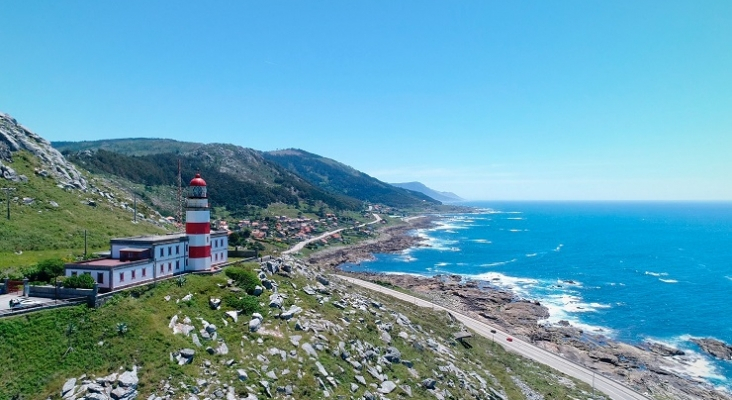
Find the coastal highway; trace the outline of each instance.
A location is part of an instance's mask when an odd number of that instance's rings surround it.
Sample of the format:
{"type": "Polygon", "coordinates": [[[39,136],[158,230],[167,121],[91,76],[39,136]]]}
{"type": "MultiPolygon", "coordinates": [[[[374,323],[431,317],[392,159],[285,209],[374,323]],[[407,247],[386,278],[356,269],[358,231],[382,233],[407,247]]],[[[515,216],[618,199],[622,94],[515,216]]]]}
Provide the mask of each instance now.
{"type": "Polygon", "coordinates": [[[476,333],[486,338],[494,340],[508,350],[551,367],[565,374],[585,382],[611,398],[621,400],[632,399],[645,400],[650,398],[641,394],[619,382],[595,373],[593,371],[533,345],[527,342],[514,338],[510,335],[486,324],[455,311],[413,296],[390,289],[373,283],[342,275],[334,275],[343,280],[359,286],[386,294],[421,307],[425,307],[450,312],[454,317],[476,333]],[[507,341],[509,337],[513,338],[511,342],[507,341]]]}
{"type": "MultiPolygon", "coordinates": [[[[346,229],[352,229],[349,227],[347,228],[342,228],[332,231],[324,233],[316,237],[305,240],[298,243],[291,248],[287,250],[282,252],[283,255],[287,254],[296,253],[303,249],[306,245],[312,242],[323,239],[332,235],[340,232],[346,229]]],[[[383,219],[377,214],[373,213],[374,221],[363,224],[356,226],[356,228],[362,227],[366,225],[374,224],[379,222],[383,219]]]]}

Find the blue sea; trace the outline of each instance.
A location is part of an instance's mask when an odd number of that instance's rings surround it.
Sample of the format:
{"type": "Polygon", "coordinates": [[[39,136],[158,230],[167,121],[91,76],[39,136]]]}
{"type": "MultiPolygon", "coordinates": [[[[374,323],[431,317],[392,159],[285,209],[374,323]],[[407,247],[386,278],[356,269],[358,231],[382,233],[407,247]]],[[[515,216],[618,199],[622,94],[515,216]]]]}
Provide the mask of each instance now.
{"type": "Polygon", "coordinates": [[[732,203],[637,202],[482,202],[465,204],[478,208],[480,213],[443,215],[434,228],[416,231],[429,247],[412,248],[398,254],[379,254],[374,261],[345,265],[348,270],[425,275],[458,274],[467,279],[483,280],[512,291],[524,298],[538,300],[550,310],[549,324],[565,319],[576,326],[629,343],[655,341],[685,350],[687,354],[678,364],[678,370],[689,375],[703,378],[721,387],[732,388],[732,362],[715,360],[705,355],[688,339],[692,337],[712,337],[732,343],[732,203]]]}

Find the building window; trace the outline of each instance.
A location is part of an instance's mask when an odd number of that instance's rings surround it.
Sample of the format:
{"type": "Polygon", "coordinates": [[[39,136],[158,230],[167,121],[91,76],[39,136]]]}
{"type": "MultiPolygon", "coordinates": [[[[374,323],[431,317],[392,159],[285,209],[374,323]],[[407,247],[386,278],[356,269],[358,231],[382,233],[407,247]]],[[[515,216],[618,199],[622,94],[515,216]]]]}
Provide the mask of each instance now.
{"type": "Polygon", "coordinates": [[[134,279],[136,278],[136,270],[132,270],[131,273],[131,278],[134,279]]]}
{"type": "Polygon", "coordinates": [[[172,255],[172,246],[169,246],[168,249],[168,256],[172,255]]]}
{"type": "Polygon", "coordinates": [[[120,272],[119,275],[119,280],[120,282],[124,282],[124,272],[120,272]]]}
{"type": "Polygon", "coordinates": [[[99,272],[98,274],[97,272],[97,283],[102,284],[104,283],[104,273],[99,272]]]}
{"type": "Polygon", "coordinates": [[[180,261],[178,260],[176,260],[176,270],[179,270],[180,268],[180,261]]]}
{"type": "Polygon", "coordinates": [[[76,276],[79,274],[75,271],[74,270],[71,274],[71,276],[76,276]]]}
{"type": "Polygon", "coordinates": [[[146,268],[143,268],[142,271],[142,277],[146,277],[146,268]]]}
{"type": "Polygon", "coordinates": [[[168,263],[168,272],[171,272],[172,270],[172,263],[168,263]]]}
{"type": "Polygon", "coordinates": [[[177,256],[180,252],[180,246],[178,245],[174,248],[176,248],[176,254],[177,256]]]}
{"type": "Polygon", "coordinates": [[[160,267],[160,272],[163,273],[164,273],[164,264],[161,264],[160,267]]]}
{"type": "Polygon", "coordinates": [[[160,256],[163,257],[164,255],[164,248],[161,247],[160,250],[160,256]]]}
{"type": "Polygon", "coordinates": [[[186,258],[185,261],[185,265],[188,266],[188,258],[186,258]]]}

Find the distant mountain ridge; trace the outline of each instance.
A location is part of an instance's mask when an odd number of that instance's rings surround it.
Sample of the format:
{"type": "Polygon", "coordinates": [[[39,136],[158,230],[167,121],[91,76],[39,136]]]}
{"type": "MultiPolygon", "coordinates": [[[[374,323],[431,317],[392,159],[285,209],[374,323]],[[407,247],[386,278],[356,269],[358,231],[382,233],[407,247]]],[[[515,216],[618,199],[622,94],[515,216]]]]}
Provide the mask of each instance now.
{"type": "Polygon", "coordinates": [[[344,194],[362,201],[385,204],[397,207],[412,207],[424,203],[434,205],[441,205],[440,201],[418,192],[407,189],[395,187],[337,161],[298,149],[287,149],[262,153],[264,157],[297,174],[317,186],[326,190],[344,194]]]}
{"type": "Polygon", "coordinates": [[[451,192],[445,192],[437,191],[428,187],[420,182],[416,182],[396,183],[391,183],[391,185],[402,188],[422,193],[436,200],[443,202],[457,202],[466,200],[451,192]]]}
{"type": "Polygon", "coordinates": [[[366,202],[378,203],[400,208],[409,208],[440,205],[441,203],[421,193],[391,186],[337,161],[296,149],[268,152],[264,152],[229,144],[206,144],[182,142],[169,139],[148,139],[138,138],[75,142],[54,142],[53,145],[75,163],[94,172],[114,175],[149,186],[168,187],[175,184],[177,158],[182,160],[184,177],[193,172],[201,172],[212,185],[212,197],[221,191],[221,198],[230,211],[242,210],[246,204],[264,207],[269,202],[280,202],[293,205],[303,202],[321,202],[334,209],[357,210],[366,202]]]}

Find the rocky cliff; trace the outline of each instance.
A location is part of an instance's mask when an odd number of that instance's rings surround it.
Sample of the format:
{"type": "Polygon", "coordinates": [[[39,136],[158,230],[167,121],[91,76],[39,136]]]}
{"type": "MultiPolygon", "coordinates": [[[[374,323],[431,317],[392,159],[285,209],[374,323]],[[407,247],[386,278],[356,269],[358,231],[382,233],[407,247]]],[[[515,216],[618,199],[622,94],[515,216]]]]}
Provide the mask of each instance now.
{"type": "Polygon", "coordinates": [[[20,151],[28,151],[40,160],[41,168],[36,169],[35,173],[40,176],[52,177],[57,181],[59,186],[71,189],[86,189],[88,184],[75,167],[67,161],[59,151],[53,148],[49,142],[20,124],[9,115],[0,112],[0,176],[6,180],[17,182],[27,181],[27,177],[17,174],[7,163],[12,162],[13,153],[20,151]]]}

